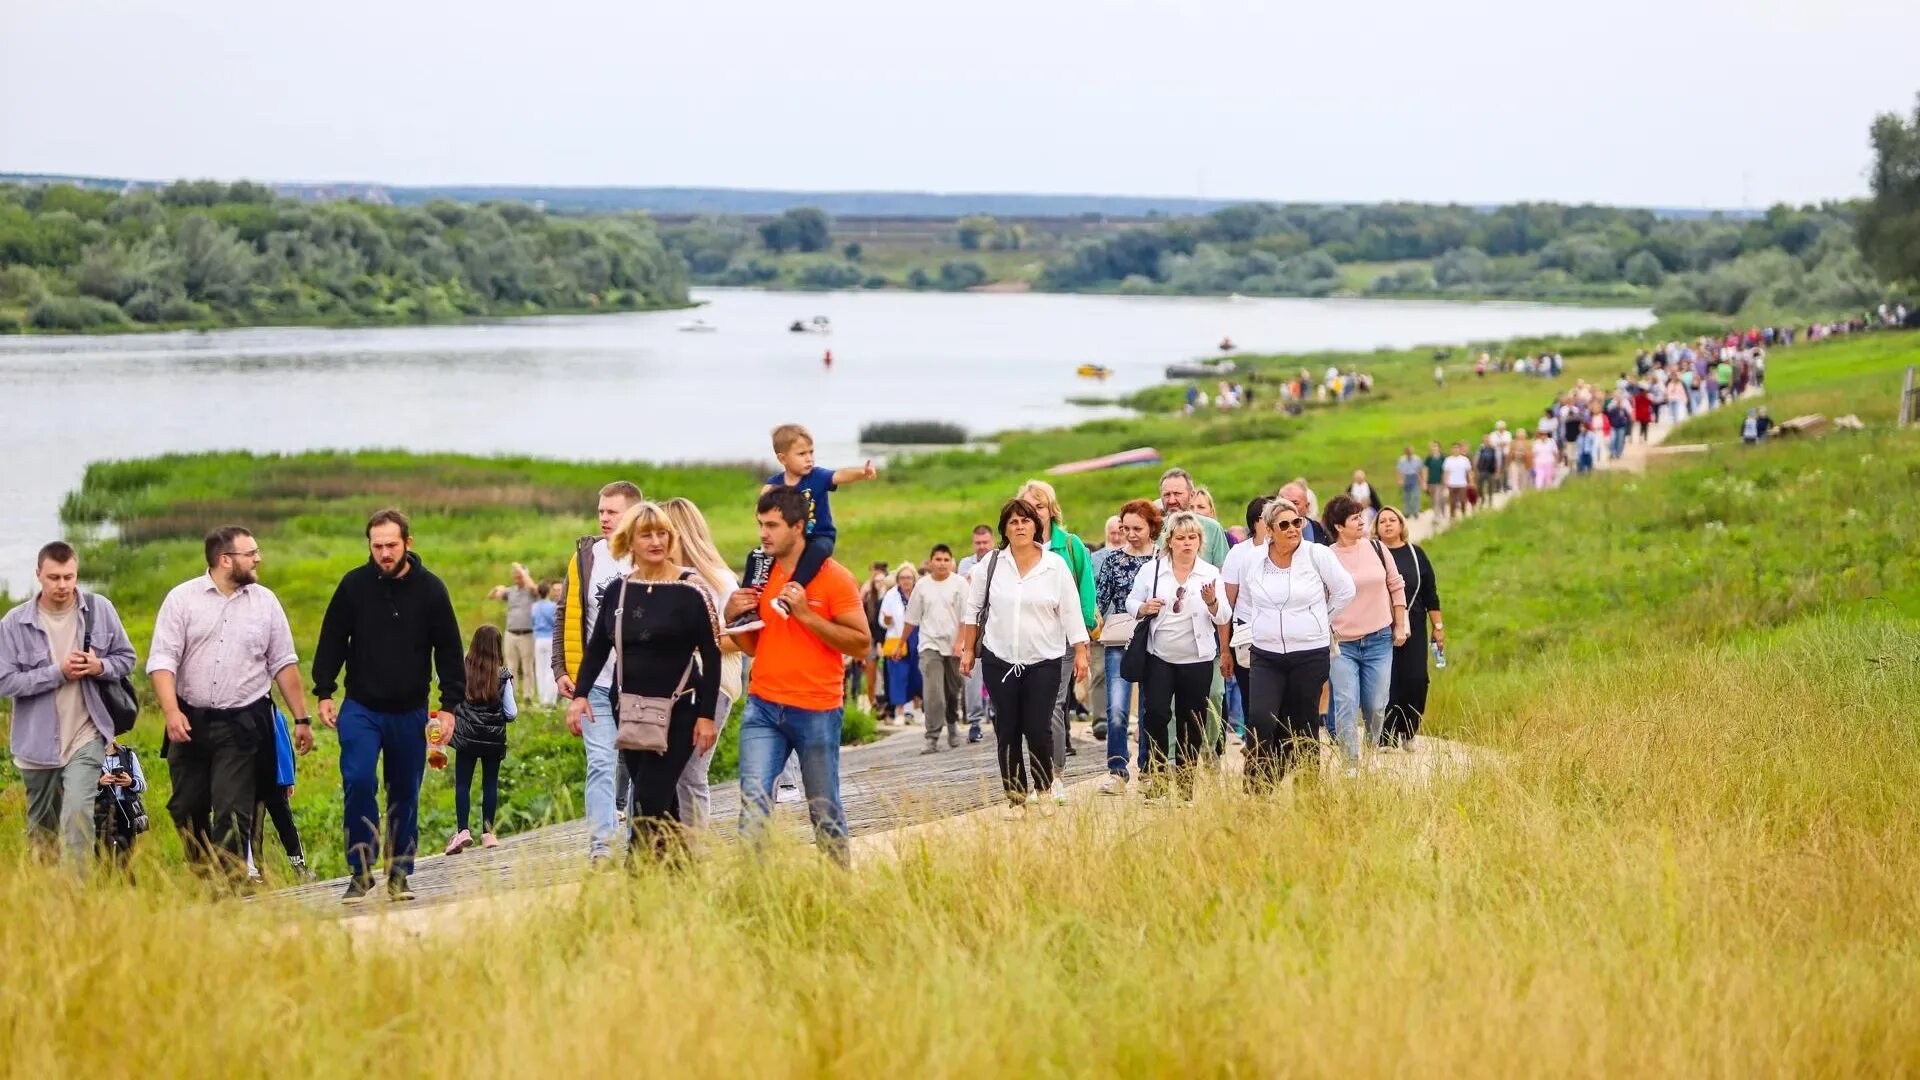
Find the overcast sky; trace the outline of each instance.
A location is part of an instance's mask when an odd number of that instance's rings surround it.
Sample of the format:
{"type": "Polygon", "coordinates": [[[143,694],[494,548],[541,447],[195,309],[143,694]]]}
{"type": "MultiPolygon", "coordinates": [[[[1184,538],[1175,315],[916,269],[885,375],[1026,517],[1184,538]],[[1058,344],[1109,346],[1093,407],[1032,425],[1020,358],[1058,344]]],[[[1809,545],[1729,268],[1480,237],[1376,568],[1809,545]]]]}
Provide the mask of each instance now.
{"type": "Polygon", "coordinates": [[[1741,207],[1865,194],[1866,130],[1876,112],[1910,112],[1920,81],[1918,0],[1623,0],[1603,5],[1510,0],[1379,0],[1343,4],[1246,0],[990,0],[925,6],[891,0],[702,0],[459,0],[0,0],[0,169],[157,178],[228,178],[1195,195],[1285,200],[1586,201],[1643,205],[1741,207]]]}

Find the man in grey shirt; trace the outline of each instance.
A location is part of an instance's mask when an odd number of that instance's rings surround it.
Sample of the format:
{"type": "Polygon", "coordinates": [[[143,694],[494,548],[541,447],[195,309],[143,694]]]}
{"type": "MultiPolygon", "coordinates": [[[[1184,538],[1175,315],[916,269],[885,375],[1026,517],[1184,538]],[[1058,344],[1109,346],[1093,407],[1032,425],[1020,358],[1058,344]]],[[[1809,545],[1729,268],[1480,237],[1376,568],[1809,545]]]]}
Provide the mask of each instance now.
{"type": "Polygon", "coordinates": [[[507,609],[503,639],[504,660],[511,675],[516,695],[531,702],[537,693],[532,607],[538,596],[538,586],[524,566],[516,561],[512,566],[512,584],[493,589],[492,599],[505,599],[507,609]]]}
{"type": "Polygon", "coordinates": [[[98,596],[83,596],[78,586],[78,558],[72,546],[58,540],[41,548],[36,565],[39,594],[0,617],[0,696],[14,700],[10,747],[26,788],[28,839],[42,852],[52,847],[57,834],[67,863],[83,870],[90,859],[95,837],[94,812],[106,749],[115,740],[113,725],[100,694],[98,680],[124,678],[136,664],[135,651],[111,603],[98,596]]]}
{"type": "MultiPolygon", "coordinates": [[[[985,692],[983,667],[977,666],[964,680],[965,715],[969,725],[968,743],[979,742],[984,739],[983,726],[988,718],[988,703],[985,692]]],[[[956,568],[956,574],[969,581],[974,568],[989,557],[994,548],[995,534],[990,526],[982,524],[975,527],[971,539],[972,553],[961,559],[956,568]]]]}

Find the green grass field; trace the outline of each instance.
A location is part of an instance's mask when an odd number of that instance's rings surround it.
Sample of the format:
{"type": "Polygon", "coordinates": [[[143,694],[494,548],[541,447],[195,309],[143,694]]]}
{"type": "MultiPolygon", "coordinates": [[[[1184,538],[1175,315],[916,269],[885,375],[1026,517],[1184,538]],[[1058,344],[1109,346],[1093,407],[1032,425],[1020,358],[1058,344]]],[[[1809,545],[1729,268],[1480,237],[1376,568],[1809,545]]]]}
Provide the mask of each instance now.
{"type": "MultiPolygon", "coordinates": [[[[1654,463],[1644,475],[1598,474],[1469,522],[1432,540],[1454,662],[1437,676],[1429,730],[1498,755],[1421,787],[1311,780],[1268,800],[1213,783],[1184,812],[1122,807],[948,834],[844,875],[791,845],[758,862],[723,851],[682,872],[591,878],[582,891],[523,906],[450,908],[414,937],[354,938],[330,921],[281,908],[201,900],[158,868],[137,887],[83,888],[9,858],[0,875],[0,953],[12,961],[0,1013],[10,1073],[29,1077],[102,1072],[493,1075],[643,1061],[652,1069],[735,1076],[1014,1075],[1901,1075],[1920,1060],[1920,846],[1920,571],[1909,535],[1920,508],[1920,432],[1890,430],[1899,368],[1920,359],[1920,338],[1908,334],[1781,351],[1771,361],[1767,401],[1777,417],[1812,408],[1859,413],[1869,431],[1745,448],[1716,415],[1674,436],[1712,449],[1654,463]]],[[[1430,433],[1450,437],[1532,408],[1538,384],[1497,382],[1436,393],[1414,356],[1379,359],[1380,399],[1288,420],[1156,418],[1006,439],[999,459],[936,458],[846,494],[849,562],[949,538],[1047,460],[1150,441],[1233,500],[1302,472],[1327,492],[1347,469],[1430,433]]],[[[603,467],[368,456],[333,461],[217,459],[95,468],[85,490],[91,512],[142,506],[152,522],[189,500],[253,499],[289,474],[339,478],[340,502],[252,515],[305,639],[326,582],[357,557],[346,492],[386,476],[421,511],[422,553],[456,582],[467,618],[490,574],[464,566],[562,550],[603,467]],[[553,508],[477,504],[483,476],[555,491],[553,508]]],[[[96,554],[142,636],[156,590],[191,569],[187,539],[158,536],[96,554]]],[[[651,487],[701,498],[733,547],[744,539],[745,473],[624,468],[651,487]]],[[[1063,484],[1068,512],[1081,522],[1152,483],[1144,471],[1063,484]]],[[[1575,359],[1577,373],[1610,372],[1617,354],[1575,359]]],[[[17,784],[0,829],[18,835],[17,784]]]]}

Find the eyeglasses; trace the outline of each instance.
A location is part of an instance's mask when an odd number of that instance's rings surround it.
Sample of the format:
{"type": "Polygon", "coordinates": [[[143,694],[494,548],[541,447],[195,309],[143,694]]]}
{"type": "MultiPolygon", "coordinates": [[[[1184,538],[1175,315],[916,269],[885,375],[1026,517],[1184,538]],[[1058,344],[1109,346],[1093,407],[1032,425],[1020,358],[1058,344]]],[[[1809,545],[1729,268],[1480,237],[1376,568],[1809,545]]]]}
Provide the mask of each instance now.
{"type": "Polygon", "coordinates": [[[260,554],[260,549],[257,547],[249,551],[229,551],[224,554],[235,558],[258,559],[260,554]]]}
{"type": "Polygon", "coordinates": [[[1175,597],[1172,607],[1172,612],[1177,614],[1181,612],[1183,602],[1186,591],[1186,586],[1177,586],[1175,597]]]}
{"type": "Polygon", "coordinates": [[[1299,530],[1303,525],[1304,519],[1298,518],[1282,519],[1275,522],[1273,526],[1276,530],[1299,530]]]}

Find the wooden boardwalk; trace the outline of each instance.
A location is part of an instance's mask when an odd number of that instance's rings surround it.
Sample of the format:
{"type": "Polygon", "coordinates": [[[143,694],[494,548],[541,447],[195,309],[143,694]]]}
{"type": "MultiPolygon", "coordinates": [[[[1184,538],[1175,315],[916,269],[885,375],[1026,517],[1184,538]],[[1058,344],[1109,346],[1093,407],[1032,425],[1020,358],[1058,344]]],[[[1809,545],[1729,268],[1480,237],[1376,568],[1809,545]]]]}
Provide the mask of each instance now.
{"type": "MultiPolygon", "coordinates": [[[[923,757],[924,736],[919,730],[896,730],[874,743],[844,750],[841,759],[842,798],[851,834],[857,837],[981,809],[1001,802],[992,737],[923,757]]],[[[432,854],[418,859],[410,882],[418,898],[409,908],[455,902],[503,892],[543,888],[575,881],[587,875],[587,828],[583,818],[504,837],[498,847],[484,851],[477,846],[454,857],[432,854]]],[[[339,904],[347,879],[341,878],[281,890],[268,900],[346,916],[368,915],[393,910],[379,884],[368,903],[350,907],[339,904]]],[[[734,842],[740,803],[738,783],[730,780],[713,785],[711,824],[706,842],[734,842]]],[[[1068,758],[1064,778],[1069,784],[1105,774],[1105,744],[1088,738],[1084,723],[1072,735],[1077,754],[1068,758]]],[[[811,834],[804,801],[776,806],[775,827],[803,840],[811,834]]],[[[422,849],[438,851],[445,838],[421,836],[422,849]]]]}

